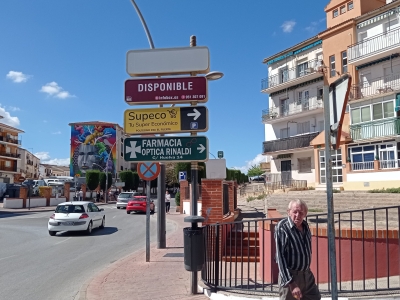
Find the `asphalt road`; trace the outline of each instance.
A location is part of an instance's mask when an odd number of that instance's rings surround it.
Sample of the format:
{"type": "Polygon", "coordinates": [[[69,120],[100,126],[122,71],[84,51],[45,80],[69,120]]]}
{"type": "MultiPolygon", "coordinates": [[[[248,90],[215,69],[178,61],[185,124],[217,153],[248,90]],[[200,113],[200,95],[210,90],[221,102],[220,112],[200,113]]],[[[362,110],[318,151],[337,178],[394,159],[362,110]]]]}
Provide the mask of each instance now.
{"type": "MultiPolygon", "coordinates": [[[[27,300],[66,299],[70,300],[74,299],[82,285],[103,268],[133,252],[145,248],[145,214],[134,214],[128,215],[125,210],[116,209],[114,205],[103,205],[106,215],[106,227],[102,229],[94,229],[90,237],[78,232],[64,232],[52,237],[48,235],[47,224],[51,212],[38,212],[21,214],[15,213],[0,213],[0,299],[27,300]]],[[[156,213],[151,216],[151,243],[156,242],[157,207],[156,213]]],[[[167,232],[175,229],[174,223],[167,222],[167,232]]]]}

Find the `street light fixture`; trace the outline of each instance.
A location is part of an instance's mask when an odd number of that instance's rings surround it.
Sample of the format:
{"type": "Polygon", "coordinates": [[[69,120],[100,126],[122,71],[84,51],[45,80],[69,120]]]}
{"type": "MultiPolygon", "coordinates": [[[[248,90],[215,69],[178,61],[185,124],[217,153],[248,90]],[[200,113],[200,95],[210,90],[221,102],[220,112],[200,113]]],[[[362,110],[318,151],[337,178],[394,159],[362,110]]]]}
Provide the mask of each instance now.
{"type": "Polygon", "coordinates": [[[212,71],[208,73],[204,76],[208,79],[207,80],[211,81],[221,79],[224,75],[224,73],[217,71],[212,71]]]}

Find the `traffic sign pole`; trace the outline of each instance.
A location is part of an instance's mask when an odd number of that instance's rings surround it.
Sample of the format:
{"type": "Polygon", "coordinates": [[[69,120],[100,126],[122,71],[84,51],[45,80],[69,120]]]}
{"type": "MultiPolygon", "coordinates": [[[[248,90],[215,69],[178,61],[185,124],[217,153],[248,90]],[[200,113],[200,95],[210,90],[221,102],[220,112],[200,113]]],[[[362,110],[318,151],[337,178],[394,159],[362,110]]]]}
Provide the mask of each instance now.
{"type": "Polygon", "coordinates": [[[146,205],[146,262],[149,262],[150,260],[150,195],[151,181],[147,180],[146,183],[147,196],[146,205]]]}

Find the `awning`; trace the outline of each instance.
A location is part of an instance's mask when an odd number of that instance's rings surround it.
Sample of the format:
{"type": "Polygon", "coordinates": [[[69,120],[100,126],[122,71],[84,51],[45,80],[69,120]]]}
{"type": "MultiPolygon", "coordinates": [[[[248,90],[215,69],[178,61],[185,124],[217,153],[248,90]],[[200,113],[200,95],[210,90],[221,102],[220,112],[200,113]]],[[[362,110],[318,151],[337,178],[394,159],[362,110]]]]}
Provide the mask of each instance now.
{"type": "Polygon", "coordinates": [[[390,55],[377,60],[372,61],[361,65],[356,67],[356,70],[358,70],[377,64],[386,61],[391,60],[391,59],[399,57],[399,54],[397,53],[390,55]]]}

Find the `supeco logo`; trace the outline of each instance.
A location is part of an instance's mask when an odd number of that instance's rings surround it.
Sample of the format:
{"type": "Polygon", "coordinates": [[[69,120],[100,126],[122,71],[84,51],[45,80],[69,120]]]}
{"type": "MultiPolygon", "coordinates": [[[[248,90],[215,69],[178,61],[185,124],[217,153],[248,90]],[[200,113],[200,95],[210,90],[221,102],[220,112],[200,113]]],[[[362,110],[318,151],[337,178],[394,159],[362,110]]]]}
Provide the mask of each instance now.
{"type": "MultiPolygon", "coordinates": [[[[155,113],[135,113],[135,111],[130,111],[129,114],[129,119],[130,121],[137,120],[141,121],[152,120],[156,120],[165,119],[168,117],[167,116],[165,112],[155,113]]],[[[170,116],[170,118],[176,118],[177,114],[177,110],[175,109],[168,110],[170,109],[167,110],[170,116]]]]}

